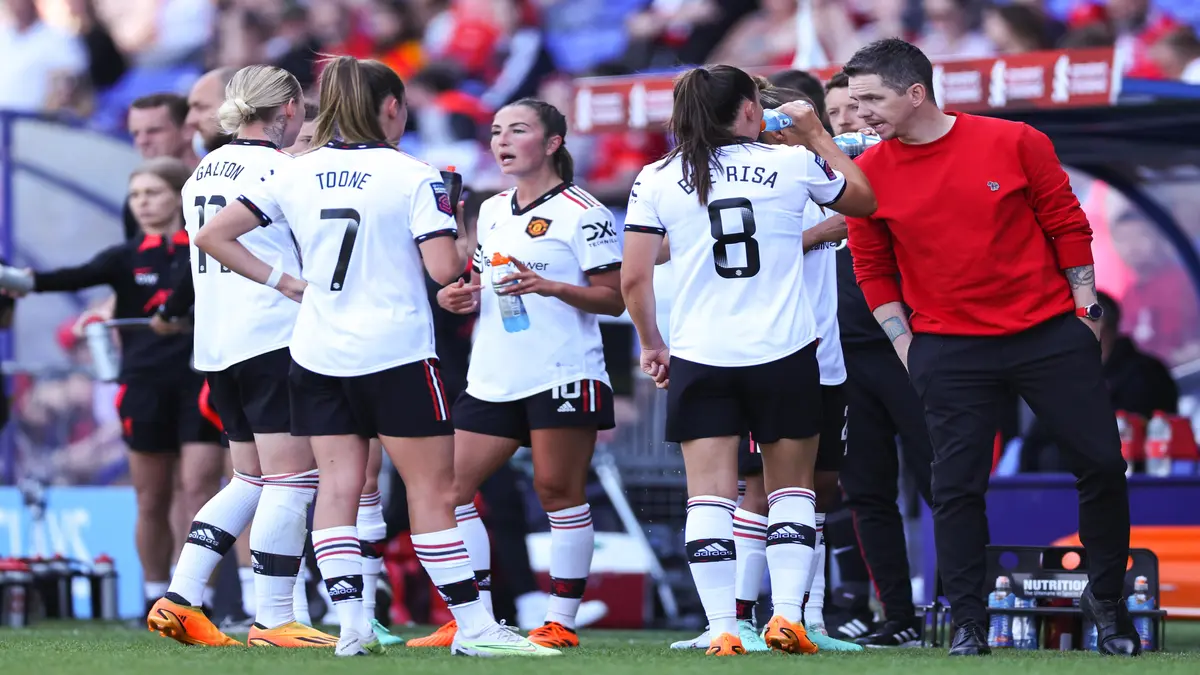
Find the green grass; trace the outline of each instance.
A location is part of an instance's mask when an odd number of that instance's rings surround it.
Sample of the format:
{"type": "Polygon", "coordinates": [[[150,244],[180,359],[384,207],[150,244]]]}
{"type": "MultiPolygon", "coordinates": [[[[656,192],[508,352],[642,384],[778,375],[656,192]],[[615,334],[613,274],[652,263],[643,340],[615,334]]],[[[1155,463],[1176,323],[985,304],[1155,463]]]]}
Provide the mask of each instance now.
{"type": "MultiPolygon", "coordinates": [[[[0,629],[0,672],[25,675],[242,675],[337,675],[394,675],[400,671],[434,675],[527,675],[532,668],[539,675],[603,675],[646,671],[655,675],[689,675],[752,668],[755,675],[794,674],[802,671],[804,675],[948,675],[962,673],[1009,675],[1102,675],[1152,670],[1153,674],[1194,675],[1200,672],[1200,623],[1172,623],[1168,629],[1168,644],[1177,652],[1146,655],[1137,660],[1119,660],[1078,652],[1063,654],[1051,651],[1025,652],[1006,650],[984,659],[948,659],[942,649],[873,650],[852,654],[823,654],[801,657],[770,653],[728,659],[708,658],[698,651],[673,651],[666,648],[670,641],[693,636],[667,632],[583,631],[584,648],[555,659],[480,659],[450,658],[446,650],[392,648],[385,657],[336,659],[326,650],[201,649],[185,647],[145,631],[77,622],[44,624],[25,630],[0,629]]],[[[407,637],[421,634],[421,630],[405,630],[407,637]]]]}

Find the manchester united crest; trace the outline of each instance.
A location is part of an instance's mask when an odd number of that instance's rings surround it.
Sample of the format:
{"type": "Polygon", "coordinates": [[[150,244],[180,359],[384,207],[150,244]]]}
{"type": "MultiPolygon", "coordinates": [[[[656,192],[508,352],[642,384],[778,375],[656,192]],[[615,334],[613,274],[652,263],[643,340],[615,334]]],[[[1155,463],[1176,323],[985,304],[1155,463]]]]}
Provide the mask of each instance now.
{"type": "Polygon", "coordinates": [[[533,217],[530,221],[526,228],[526,233],[532,238],[538,238],[543,236],[547,233],[552,221],[548,219],[540,217],[533,217]]]}

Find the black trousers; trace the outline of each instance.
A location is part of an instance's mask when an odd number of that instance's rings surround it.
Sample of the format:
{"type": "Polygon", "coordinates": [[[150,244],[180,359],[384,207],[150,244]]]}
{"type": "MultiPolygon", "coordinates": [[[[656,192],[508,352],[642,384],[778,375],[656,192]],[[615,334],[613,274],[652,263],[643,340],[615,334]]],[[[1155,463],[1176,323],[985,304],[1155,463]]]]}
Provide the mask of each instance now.
{"type": "Polygon", "coordinates": [[[1101,370],[1100,347],[1092,331],[1073,315],[1065,314],[1013,335],[997,337],[971,337],[916,334],[909,351],[909,367],[914,385],[923,402],[934,451],[932,484],[935,533],[939,569],[955,623],[972,620],[986,626],[984,550],[989,540],[985,501],[997,423],[997,403],[1009,388],[1024,399],[1037,416],[1049,429],[1068,458],[1079,492],[1079,529],[1092,591],[1100,599],[1119,599],[1122,594],[1130,534],[1128,494],[1115,416],[1101,370]]]}
{"type": "Polygon", "coordinates": [[[915,613],[903,520],[898,506],[899,456],[895,439],[899,435],[906,466],[921,496],[930,504],[930,467],[933,457],[922,406],[903,365],[890,343],[843,344],[847,374],[847,447],[840,478],[847,504],[853,514],[864,556],[876,585],[886,620],[912,623],[915,613]]]}

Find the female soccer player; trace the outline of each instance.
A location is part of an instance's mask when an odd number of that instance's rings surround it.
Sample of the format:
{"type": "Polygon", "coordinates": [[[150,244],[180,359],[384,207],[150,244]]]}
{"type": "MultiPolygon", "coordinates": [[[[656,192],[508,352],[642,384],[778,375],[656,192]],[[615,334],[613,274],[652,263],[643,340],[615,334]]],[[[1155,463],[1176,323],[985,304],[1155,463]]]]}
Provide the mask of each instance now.
{"type": "Polygon", "coordinates": [[[810,106],[793,102],[780,109],[794,120],[784,136],[806,147],[769,146],[755,141],[763,125],[758,87],[748,74],[728,65],[689,70],[676,81],[670,126],[679,144],[662,160],[645,168],[634,183],[627,215],[623,293],[642,343],[642,369],[668,391],[667,440],[682,442],[689,492],[686,535],[689,563],[710,624],[710,655],[744,654],[736,623],[733,521],[737,491],[737,450],[739,437],[749,432],[763,448],[769,510],[765,538],[776,614],[768,624],[765,639],[770,648],[792,653],[817,651],[801,627],[803,595],[815,543],[813,472],[822,420],[820,378],[816,352],[816,323],[803,287],[803,226],[807,201],[855,214],[874,212],[875,197],[862,173],[833,143],[810,106]],[[670,355],[655,322],[653,271],[663,235],[669,235],[670,254],[679,280],[671,321],[670,355]],[[694,227],[708,220],[710,228],[694,227]]]}
{"type": "Polygon", "coordinates": [[[422,265],[439,284],[456,280],[464,269],[454,241],[456,227],[447,189],[436,170],[394,149],[407,120],[403,84],[395,73],[378,62],[341,57],[329,61],[320,79],[321,98],[312,151],[295,158],[221,212],[196,237],[200,249],[243,276],[302,300],[290,348],[291,431],[310,438],[320,473],[313,537],[318,564],[342,624],[336,655],[379,653],[382,649],[363,610],[363,562],[355,524],[368,456],[368,439],[378,435],[408,488],[414,549],[460,623],[453,653],[487,656],[501,654],[542,655],[558,653],[535,645],[496,623],[481,604],[474,574],[454,519],[452,427],[435,360],[431,318],[422,265]],[[303,264],[302,280],[254,255],[237,238],[283,218],[291,225],[303,264]]]}
{"type": "MultiPolygon", "coordinates": [[[[235,478],[197,514],[168,591],[146,618],[149,628],[186,644],[222,645],[237,641],[222,635],[197,606],[198,593],[235,540],[253,519],[250,540],[255,569],[256,616],[247,642],[252,646],[332,647],[337,639],[297,622],[293,610],[293,591],[303,552],[308,510],[317,486],[317,473],[307,439],[291,436],[287,378],[291,361],[288,349],[300,304],[276,291],[231,272],[194,247],[190,259],[195,308],[195,368],[208,374],[209,401],[221,420],[229,442],[235,478]]],[[[223,129],[236,137],[204,158],[183,188],[186,227],[193,239],[216,214],[235,201],[247,187],[264,181],[293,160],[279,149],[293,143],[304,121],[302,89],[294,76],[278,67],[253,65],[235,73],[217,115],[223,129]]],[[[257,228],[240,238],[242,245],[273,266],[298,276],[301,265],[286,221],[281,219],[269,228],[257,228]]]]}
{"type": "MultiPolygon", "coordinates": [[[[575,619],[586,585],[594,544],[594,531],[584,489],[598,430],[614,427],[613,397],[605,365],[597,314],[618,316],[625,311],[620,292],[621,249],[612,214],[593,197],[573,184],[573,161],[564,144],[567,128],[564,116],[547,102],[524,98],[497,111],[492,128],[491,149],[502,172],[514,178],[517,186],[488,200],[481,207],[471,283],[446,286],[437,296],[440,306],[458,313],[481,311],[465,391],[454,405],[456,513],[478,580],[488,582],[490,563],[489,536],[472,503],[479,486],[523,445],[533,447],[534,485],[551,524],[551,597],[544,625],[531,631],[530,640],[547,647],[578,647],[575,619]],[[521,318],[512,317],[513,307],[520,307],[521,318]],[[515,320],[523,320],[524,328],[513,329],[515,320]]],[[[455,625],[447,624],[438,633],[453,633],[455,625]]]]}
{"type": "MultiPolygon", "coordinates": [[[[120,388],[116,403],[123,425],[125,441],[130,449],[130,473],[137,497],[136,542],[144,580],[147,609],[167,592],[174,542],[170,517],[173,500],[184,499],[189,520],[219,488],[221,462],[211,460],[220,451],[218,430],[201,415],[198,400],[204,377],[190,369],[193,346],[189,335],[160,336],[146,329],[122,330],[121,347],[120,388]]],[[[165,299],[188,264],[188,235],[184,232],[180,193],[190,174],[184,163],[172,158],[157,158],[142,164],[129,178],[129,202],[142,236],[104,250],[82,266],[32,273],[33,292],[76,291],[98,285],[111,285],[116,297],[114,319],[148,318],[165,299]]],[[[192,596],[200,604],[206,577],[192,596]]]]}

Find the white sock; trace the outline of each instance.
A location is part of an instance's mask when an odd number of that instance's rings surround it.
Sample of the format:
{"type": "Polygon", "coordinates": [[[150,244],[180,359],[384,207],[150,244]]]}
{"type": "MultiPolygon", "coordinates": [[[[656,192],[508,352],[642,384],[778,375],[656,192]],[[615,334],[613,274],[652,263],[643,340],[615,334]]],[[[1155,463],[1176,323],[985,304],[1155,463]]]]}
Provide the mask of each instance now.
{"type": "Polygon", "coordinates": [[[144,594],[147,601],[156,601],[164,596],[168,591],[170,582],[145,581],[143,584],[144,594]]]}
{"type": "Polygon", "coordinates": [[[689,567],[708,620],[710,635],[715,637],[725,633],[737,635],[735,584],[736,562],[732,517],[736,507],[732,500],[714,496],[699,496],[688,499],[685,536],[689,567]]]}
{"type": "Polygon", "coordinates": [[[576,616],[585,591],[595,545],[595,533],[589,503],[548,513],[551,530],[551,554],[550,561],[551,595],[546,616],[546,622],[556,622],[572,630],[576,627],[576,616]]]}
{"type": "Polygon", "coordinates": [[[771,493],[768,497],[769,510],[766,555],[771,577],[772,594],[774,613],[793,623],[802,622],[804,591],[812,561],[816,537],[815,528],[815,493],[811,490],[800,488],[782,488],[771,493]]]}
{"type": "Polygon", "coordinates": [[[247,567],[239,566],[238,573],[241,589],[243,611],[250,617],[254,617],[256,604],[255,575],[253,567],[247,567]]]}
{"type": "Polygon", "coordinates": [[[747,487],[747,481],[739,478],[738,485],[738,497],[736,501],[736,507],[740,508],[744,500],[747,487]]]}
{"type": "Polygon", "coordinates": [[[490,559],[490,542],[489,535],[475,506],[473,503],[455,507],[455,513],[458,530],[470,557],[470,562],[476,578],[480,599],[489,615],[494,616],[492,601],[490,559]]]}
{"type": "Polygon", "coordinates": [[[738,620],[754,620],[753,610],[761,592],[762,578],[767,565],[766,556],[766,538],[768,522],[767,517],[739,508],[733,514],[733,530],[737,567],[735,588],[737,603],[738,620]]]}
{"type": "MultiPolygon", "coordinates": [[[[339,619],[342,633],[349,631],[365,636],[373,633],[372,628],[364,613],[362,599],[363,590],[362,561],[356,528],[351,525],[313,530],[312,537],[318,566],[339,619]]],[[[288,602],[289,611],[292,605],[288,602]]]]}
{"type": "Polygon", "coordinates": [[[364,593],[363,600],[364,610],[369,621],[375,619],[376,611],[376,591],[383,564],[382,556],[385,545],[386,529],[381,502],[381,495],[379,491],[360,496],[356,525],[363,556],[364,593]]]}
{"type": "Polygon", "coordinates": [[[258,511],[250,531],[250,542],[254,564],[255,622],[269,629],[297,620],[292,607],[296,578],[302,564],[309,506],[313,500],[319,479],[318,470],[293,474],[264,475],[264,487],[258,511]]]}
{"type": "Polygon", "coordinates": [[[196,515],[172,575],[172,579],[166,591],[182,598],[190,605],[202,604],[204,590],[221,559],[233,546],[237,536],[250,522],[257,506],[262,488],[262,478],[235,473],[233,479],[204,505],[196,515]]]}
{"type": "Polygon", "coordinates": [[[816,513],[815,518],[816,542],[814,549],[812,567],[808,576],[807,595],[803,611],[805,626],[807,630],[817,630],[824,633],[824,626],[823,607],[825,591],[825,561],[826,551],[823,533],[825,513],[816,513]]]}
{"type": "Polygon", "coordinates": [[[299,573],[293,586],[293,595],[292,599],[293,607],[293,615],[296,621],[308,626],[312,626],[312,620],[310,612],[306,586],[309,575],[307,568],[304,566],[302,558],[299,573]]]}
{"type": "Polygon", "coordinates": [[[474,572],[471,568],[471,560],[457,527],[437,532],[412,535],[412,543],[418,558],[454,616],[459,630],[468,636],[474,637],[493,624],[494,620],[480,601],[474,572]]]}

